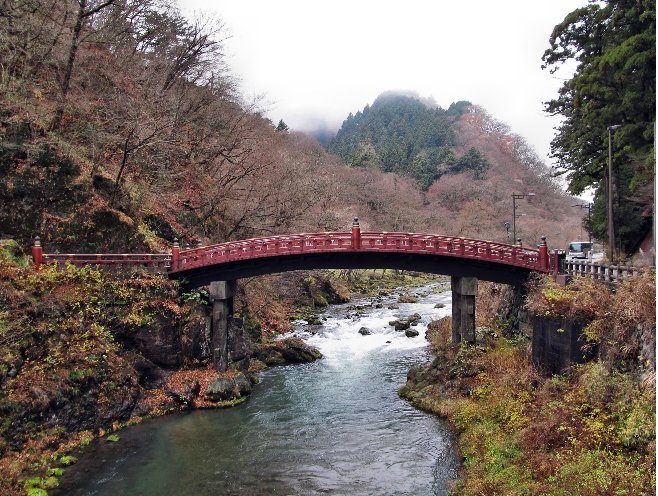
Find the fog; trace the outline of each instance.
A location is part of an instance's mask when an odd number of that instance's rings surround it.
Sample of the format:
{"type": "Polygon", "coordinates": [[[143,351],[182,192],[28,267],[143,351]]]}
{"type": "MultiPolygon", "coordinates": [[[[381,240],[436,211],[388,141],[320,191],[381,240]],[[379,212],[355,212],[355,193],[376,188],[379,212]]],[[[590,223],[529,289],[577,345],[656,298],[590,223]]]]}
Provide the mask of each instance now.
{"type": "Polygon", "coordinates": [[[554,26],[562,21],[567,13],[586,4],[586,0],[555,0],[540,3],[521,0],[454,2],[431,2],[412,0],[406,2],[337,0],[323,3],[299,0],[259,1],[230,1],[186,0],[180,3],[184,14],[191,16],[195,13],[213,14],[225,24],[227,37],[225,43],[229,66],[240,79],[242,92],[247,99],[257,99],[264,113],[275,123],[283,119],[290,128],[301,130],[336,130],[350,112],[356,113],[386,90],[413,91],[423,97],[432,98],[444,109],[457,100],[466,100],[483,107],[497,119],[509,125],[513,132],[524,137],[540,156],[550,163],[549,148],[559,119],[543,112],[543,102],[555,97],[564,79],[570,77],[569,68],[554,75],[541,68],[541,55],[549,47],[548,40],[554,26]]]}

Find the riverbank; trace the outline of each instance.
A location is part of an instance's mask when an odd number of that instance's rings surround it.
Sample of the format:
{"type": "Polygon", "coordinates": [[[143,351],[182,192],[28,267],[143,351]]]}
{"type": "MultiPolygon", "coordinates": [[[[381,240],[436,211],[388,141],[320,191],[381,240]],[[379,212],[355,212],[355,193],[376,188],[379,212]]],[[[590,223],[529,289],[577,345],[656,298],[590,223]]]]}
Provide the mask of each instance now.
{"type": "Polygon", "coordinates": [[[655,354],[652,363],[647,363],[648,336],[652,336],[655,350],[655,276],[648,275],[620,287],[614,294],[602,286],[582,282],[561,290],[547,279],[530,290],[526,307],[535,314],[587,319],[586,335],[599,345],[599,359],[573,368],[564,374],[550,377],[540,374],[532,365],[528,340],[519,335],[515,336],[491,319],[486,333],[476,347],[451,346],[449,318],[434,323],[427,334],[435,357],[429,365],[412,369],[400,394],[418,407],[448,419],[459,433],[458,443],[463,462],[460,478],[453,490],[454,495],[565,495],[582,496],[608,494],[654,495],[656,490],[655,467],[655,354]]]}
{"type": "Polygon", "coordinates": [[[236,367],[221,375],[211,367],[207,332],[207,318],[203,291],[182,292],[177,284],[160,275],[144,271],[130,271],[115,274],[93,268],[45,267],[36,274],[15,242],[3,241],[0,245],[0,492],[3,496],[26,495],[41,496],[57,485],[60,475],[75,459],[75,451],[99,437],[116,442],[120,429],[149,418],[183,410],[232,406],[244,401],[256,379],[256,372],[267,365],[316,360],[321,354],[297,339],[271,343],[263,337],[261,327],[253,317],[234,320],[244,335],[241,350],[235,350],[236,367]]]}

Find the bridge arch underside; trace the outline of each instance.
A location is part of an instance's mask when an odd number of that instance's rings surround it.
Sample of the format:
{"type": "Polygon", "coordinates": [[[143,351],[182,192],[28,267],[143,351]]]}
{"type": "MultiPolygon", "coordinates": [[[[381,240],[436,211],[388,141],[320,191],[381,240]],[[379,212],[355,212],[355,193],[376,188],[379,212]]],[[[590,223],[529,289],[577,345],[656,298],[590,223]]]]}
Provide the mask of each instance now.
{"type": "Polygon", "coordinates": [[[299,270],[322,269],[396,269],[463,277],[475,277],[481,280],[516,285],[524,283],[531,272],[531,269],[490,261],[446,256],[397,252],[334,252],[330,253],[314,253],[274,256],[228,262],[215,265],[209,265],[171,273],[170,277],[181,280],[186,287],[193,288],[204,286],[214,281],[227,281],[269,274],[299,270]]]}

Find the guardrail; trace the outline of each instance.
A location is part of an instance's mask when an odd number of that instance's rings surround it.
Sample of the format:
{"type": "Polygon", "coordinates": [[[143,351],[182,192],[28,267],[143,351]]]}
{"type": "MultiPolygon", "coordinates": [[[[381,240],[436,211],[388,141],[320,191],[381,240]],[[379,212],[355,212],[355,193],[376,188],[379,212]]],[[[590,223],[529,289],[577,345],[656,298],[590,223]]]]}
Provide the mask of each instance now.
{"type": "Polygon", "coordinates": [[[38,271],[43,264],[54,264],[63,265],[68,263],[78,267],[89,265],[102,266],[111,268],[128,267],[150,267],[168,269],[171,265],[171,261],[172,257],[171,253],[153,254],[149,253],[137,254],[114,254],[108,253],[86,254],[82,254],[44,253],[40,241],[39,237],[36,237],[32,249],[32,256],[35,269],[38,271]]]}
{"type": "Polygon", "coordinates": [[[608,264],[600,262],[595,262],[585,259],[568,259],[564,261],[564,270],[565,274],[573,277],[586,277],[602,281],[608,283],[617,284],[632,277],[636,277],[646,271],[649,267],[640,267],[622,264],[608,264]]]}

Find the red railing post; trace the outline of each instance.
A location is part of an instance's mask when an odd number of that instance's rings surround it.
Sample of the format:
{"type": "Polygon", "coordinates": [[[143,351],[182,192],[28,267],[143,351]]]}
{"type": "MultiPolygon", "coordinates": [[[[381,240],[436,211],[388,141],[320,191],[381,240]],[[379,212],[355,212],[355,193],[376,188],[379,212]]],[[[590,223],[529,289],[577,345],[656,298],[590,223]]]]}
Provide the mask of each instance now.
{"type": "Polygon", "coordinates": [[[179,243],[177,238],[174,238],[171,253],[171,265],[170,270],[173,271],[177,270],[179,265],[180,252],[180,248],[179,243]]]}
{"type": "Polygon", "coordinates": [[[40,239],[39,235],[34,238],[34,243],[32,247],[32,255],[34,267],[36,271],[39,271],[43,261],[43,249],[41,245],[40,239]]]}
{"type": "Polygon", "coordinates": [[[541,236],[541,242],[539,248],[539,261],[540,269],[545,270],[543,271],[549,272],[549,261],[547,244],[546,240],[546,236],[541,236]]]}
{"type": "Polygon", "coordinates": [[[352,225],[351,238],[351,245],[352,249],[361,249],[361,234],[359,222],[357,217],[355,217],[352,225]]]}

